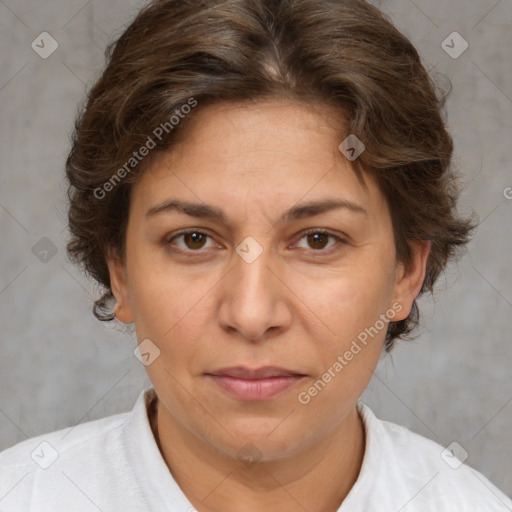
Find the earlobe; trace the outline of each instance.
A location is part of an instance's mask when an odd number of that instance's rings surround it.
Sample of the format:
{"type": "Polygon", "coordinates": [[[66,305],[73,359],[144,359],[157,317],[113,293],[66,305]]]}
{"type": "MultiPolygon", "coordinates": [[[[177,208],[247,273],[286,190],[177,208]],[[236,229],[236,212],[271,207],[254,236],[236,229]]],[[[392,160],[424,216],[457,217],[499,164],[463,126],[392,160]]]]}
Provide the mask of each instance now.
{"type": "Polygon", "coordinates": [[[120,259],[114,256],[109,256],[107,259],[107,264],[109,269],[111,288],[116,301],[114,308],[114,313],[117,319],[123,323],[128,324],[133,322],[133,317],[129,300],[128,285],[125,265],[123,263],[120,259]]]}
{"type": "Polygon", "coordinates": [[[394,319],[394,321],[406,319],[410,312],[414,301],[420,292],[425,278],[427,261],[431,246],[431,242],[427,240],[410,241],[411,248],[413,252],[413,257],[410,265],[406,266],[400,262],[397,269],[394,299],[393,303],[399,303],[402,307],[399,314],[394,319]]]}

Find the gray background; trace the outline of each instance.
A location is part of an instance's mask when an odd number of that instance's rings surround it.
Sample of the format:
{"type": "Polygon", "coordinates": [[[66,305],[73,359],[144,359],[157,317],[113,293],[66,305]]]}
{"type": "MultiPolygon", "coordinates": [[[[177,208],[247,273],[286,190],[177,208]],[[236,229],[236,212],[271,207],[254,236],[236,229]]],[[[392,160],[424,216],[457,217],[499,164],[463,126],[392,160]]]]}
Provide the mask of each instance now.
{"type": "MultiPolygon", "coordinates": [[[[100,292],[70,264],[65,255],[66,227],[64,164],[77,106],[103,67],[103,50],[108,41],[119,34],[143,2],[120,0],[106,2],[79,0],[0,0],[1,73],[0,78],[0,184],[0,314],[2,333],[0,344],[0,449],[39,434],[130,409],[141,390],[150,385],[143,367],[133,355],[135,339],[118,327],[103,325],[91,313],[92,299],[100,292]],[[31,47],[31,42],[45,30],[60,44],[54,54],[43,60],[31,47]],[[52,242],[39,242],[49,251],[46,262],[39,260],[32,248],[45,236],[52,242]],[[52,243],[58,252],[51,256],[52,243]]],[[[363,397],[380,418],[399,423],[445,446],[456,440],[470,454],[466,463],[483,473],[507,494],[512,496],[512,440],[511,323],[512,311],[511,228],[512,201],[505,192],[512,184],[512,59],[512,0],[428,0],[384,0],[377,3],[418,48],[428,68],[451,79],[454,89],[448,104],[448,122],[456,143],[455,166],[463,171],[466,188],[461,200],[461,213],[476,210],[482,225],[459,265],[452,265],[440,281],[435,299],[422,298],[423,316],[421,335],[413,342],[401,342],[380,365],[363,397]],[[455,30],[469,42],[469,49],[455,60],[440,45],[455,30]]]]}

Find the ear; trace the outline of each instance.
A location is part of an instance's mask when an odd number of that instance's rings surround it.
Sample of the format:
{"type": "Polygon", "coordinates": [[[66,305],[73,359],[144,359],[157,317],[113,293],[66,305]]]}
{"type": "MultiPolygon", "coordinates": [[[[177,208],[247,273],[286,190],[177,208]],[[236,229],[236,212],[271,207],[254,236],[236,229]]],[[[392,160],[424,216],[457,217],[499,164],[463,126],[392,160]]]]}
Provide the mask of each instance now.
{"type": "Polygon", "coordinates": [[[402,262],[397,265],[394,300],[402,305],[400,312],[394,317],[393,321],[398,321],[407,318],[410,313],[413,303],[420,291],[425,277],[427,260],[431,247],[431,242],[426,240],[412,241],[410,243],[413,254],[411,263],[406,267],[402,262]]]}
{"type": "Polygon", "coordinates": [[[111,288],[116,300],[116,304],[114,308],[114,312],[117,319],[126,324],[131,323],[134,321],[129,298],[128,279],[125,265],[120,258],[112,253],[107,256],[107,264],[109,269],[111,288]]]}

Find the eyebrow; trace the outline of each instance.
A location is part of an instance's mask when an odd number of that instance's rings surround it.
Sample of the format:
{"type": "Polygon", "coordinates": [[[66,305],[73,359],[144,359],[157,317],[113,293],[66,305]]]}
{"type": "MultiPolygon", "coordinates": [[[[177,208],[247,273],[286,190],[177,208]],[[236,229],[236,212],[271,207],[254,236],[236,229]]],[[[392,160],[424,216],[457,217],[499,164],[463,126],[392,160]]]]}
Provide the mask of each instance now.
{"type": "MultiPolygon", "coordinates": [[[[230,226],[230,224],[223,210],[215,206],[202,203],[196,203],[174,199],[168,199],[148,209],[146,213],[146,219],[161,213],[174,211],[194,217],[212,219],[230,226]]],[[[342,208],[350,211],[368,216],[367,210],[360,205],[351,201],[344,199],[324,199],[326,200],[312,201],[296,205],[285,212],[278,221],[278,223],[306,218],[325,213],[332,210],[342,208]]]]}

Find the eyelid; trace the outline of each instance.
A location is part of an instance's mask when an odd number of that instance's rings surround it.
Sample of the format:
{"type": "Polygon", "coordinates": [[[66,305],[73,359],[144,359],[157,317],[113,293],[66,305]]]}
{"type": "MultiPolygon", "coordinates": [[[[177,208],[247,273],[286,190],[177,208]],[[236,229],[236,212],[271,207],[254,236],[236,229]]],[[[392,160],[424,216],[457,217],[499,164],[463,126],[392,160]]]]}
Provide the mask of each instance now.
{"type": "Polygon", "coordinates": [[[309,228],[307,229],[302,231],[298,234],[300,237],[299,239],[306,235],[316,233],[320,233],[329,235],[341,240],[345,241],[346,236],[342,233],[334,232],[327,228],[309,228]]]}
{"type": "Polygon", "coordinates": [[[325,234],[336,239],[337,243],[332,246],[325,249],[313,250],[315,249],[302,249],[307,251],[315,256],[324,256],[329,254],[334,251],[339,250],[339,245],[344,245],[348,243],[345,237],[340,236],[340,234],[335,233],[330,230],[326,228],[310,228],[300,232],[297,237],[297,241],[299,241],[307,235],[316,233],[325,234]]]}
{"type": "Polygon", "coordinates": [[[184,229],[173,232],[168,236],[165,237],[165,241],[170,242],[175,238],[181,235],[193,232],[195,232],[203,234],[210,236],[207,232],[202,229],[196,228],[184,228],[184,229]]]}
{"type": "MultiPolygon", "coordinates": [[[[296,237],[297,242],[306,236],[310,234],[318,233],[327,235],[335,238],[338,243],[326,249],[302,249],[311,253],[319,255],[326,255],[330,253],[332,249],[336,250],[337,246],[341,244],[348,244],[347,240],[342,236],[326,228],[309,228],[298,233],[296,237]]],[[[164,240],[165,245],[171,245],[172,241],[182,235],[190,233],[198,233],[207,236],[213,240],[214,238],[208,231],[202,228],[185,228],[185,229],[174,232],[168,237],[167,236],[164,240]]],[[[173,248],[174,251],[189,255],[194,254],[200,254],[206,251],[201,249],[195,250],[190,250],[178,248],[173,248]]]]}
{"type": "MultiPolygon", "coordinates": [[[[171,245],[174,239],[178,238],[180,236],[185,235],[191,233],[198,233],[206,236],[213,240],[214,238],[208,231],[201,228],[186,228],[172,233],[171,235],[164,238],[164,245],[171,245]]],[[[192,253],[199,253],[204,251],[200,250],[186,250],[178,248],[177,247],[176,251],[181,252],[185,252],[189,254],[192,253]]]]}

